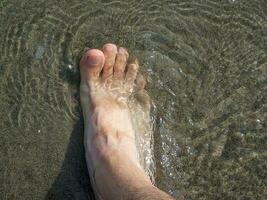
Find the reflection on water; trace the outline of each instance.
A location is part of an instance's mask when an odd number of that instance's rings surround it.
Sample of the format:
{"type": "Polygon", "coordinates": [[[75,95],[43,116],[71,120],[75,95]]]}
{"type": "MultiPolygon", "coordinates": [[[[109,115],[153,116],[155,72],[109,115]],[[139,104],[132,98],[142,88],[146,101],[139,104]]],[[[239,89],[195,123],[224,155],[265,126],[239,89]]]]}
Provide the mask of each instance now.
{"type": "Polygon", "coordinates": [[[90,198],[89,184],[81,146],[82,130],[77,90],[79,81],[77,62],[85,47],[101,47],[104,42],[113,42],[126,47],[139,57],[148,82],[148,91],[155,105],[153,112],[156,166],[156,182],[159,187],[182,199],[266,199],[267,156],[266,115],[267,23],[267,4],[265,0],[226,0],[222,1],[210,0],[160,0],[146,1],[136,0],[114,1],[75,0],[71,1],[33,0],[1,0],[0,5],[0,138],[0,183],[1,199],[85,199],[90,198]]]}

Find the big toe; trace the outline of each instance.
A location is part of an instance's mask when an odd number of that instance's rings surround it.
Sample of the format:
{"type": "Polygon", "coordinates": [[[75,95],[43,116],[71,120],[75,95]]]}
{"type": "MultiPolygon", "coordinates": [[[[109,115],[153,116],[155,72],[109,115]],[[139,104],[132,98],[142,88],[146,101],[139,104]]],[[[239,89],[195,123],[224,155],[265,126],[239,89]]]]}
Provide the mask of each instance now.
{"type": "Polygon", "coordinates": [[[97,49],[90,49],[92,50],[88,50],[83,56],[80,61],[80,70],[82,80],[87,79],[95,80],[99,78],[100,74],[105,62],[105,57],[102,51],[101,51],[97,49]]]}

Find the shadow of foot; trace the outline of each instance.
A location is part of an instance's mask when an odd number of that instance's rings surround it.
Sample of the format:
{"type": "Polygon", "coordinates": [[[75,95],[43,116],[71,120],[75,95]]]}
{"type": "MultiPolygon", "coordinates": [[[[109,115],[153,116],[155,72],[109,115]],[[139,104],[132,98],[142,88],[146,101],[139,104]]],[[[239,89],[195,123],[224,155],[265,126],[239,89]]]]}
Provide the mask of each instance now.
{"type": "MultiPolygon", "coordinates": [[[[91,200],[95,199],[91,187],[88,173],[85,159],[85,155],[83,141],[83,124],[82,120],[79,120],[75,126],[71,135],[67,149],[66,155],[59,174],[51,188],[45,198],[47,200],[87,200],[91,200]]],[[[79,119],[83,117],[80,115],[79,119]]]]}

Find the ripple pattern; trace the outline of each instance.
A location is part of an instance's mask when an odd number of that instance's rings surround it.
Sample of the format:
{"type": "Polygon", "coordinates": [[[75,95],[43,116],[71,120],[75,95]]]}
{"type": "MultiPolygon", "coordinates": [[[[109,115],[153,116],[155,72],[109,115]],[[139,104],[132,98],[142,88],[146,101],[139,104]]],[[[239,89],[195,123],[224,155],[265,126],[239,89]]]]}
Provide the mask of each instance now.
{"type": "MultiPolygon", "coordinates": [[[[177,198],[186,199],[266,199],[266,168],[267,164],[266,150],[267,146],[266,129],[267,27],[267,4],[265,0],[227,0],[223,1],[209,0],[154,0],[150,1],[138,0],[113,1],[107,0],[72,1],[12,0],[1,0],[0,5],[0,135],[1,139],[0,168],[0,191],[4,199],[42,199],[47,193],[60,170],[73,127],[80,116],[77,89],[79,82],[77,63],[85,48],[100,47],[106,42],[113,42],[126,47],[140,58],[142,70],[147,76],[149,93],[154,101],[155,109],[152,114],[155,130],[156,184],[177,198]]],[[[88,180],[77,180],[74,175],[69,175],[67,181],[72,187],[67,188],[67,192],[53,195],[48,198],[55,199],[58,195],[64,199],[73,199],[79,190],[79,199],[88,199],[88,180]]]]}

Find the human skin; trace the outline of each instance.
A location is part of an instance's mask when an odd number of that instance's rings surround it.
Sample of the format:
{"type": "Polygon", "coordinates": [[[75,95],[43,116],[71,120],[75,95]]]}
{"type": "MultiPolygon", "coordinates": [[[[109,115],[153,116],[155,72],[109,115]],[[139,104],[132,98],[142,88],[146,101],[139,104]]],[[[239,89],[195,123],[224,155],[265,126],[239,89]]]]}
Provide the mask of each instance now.
{"type": "Polygon", "coordinates": [[[80,91],[80,95],[85,125],[84,130],[84,143],[86,155],[86,160],[91,182],[97,199],[112,200],[119,200],[160,199],[164,200],[174,199],[151,184],[150,179],[141,166],[139,162],[134,130],[128,105],[128,101],[135,88],[143,88],[145,84],[139,85],[137,80],[139,65],[136,59],[129,60],[129,55],[126,49],[112,44],[105,44],[101,50],[93,49],[87,51],[80,60],[80,70],[81,76],[80,91]]]}

